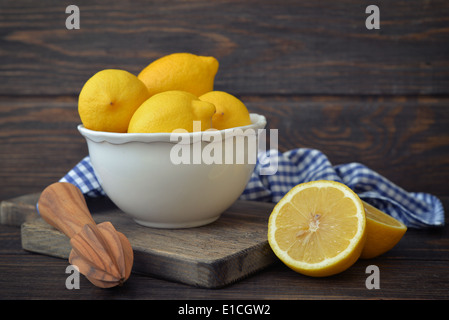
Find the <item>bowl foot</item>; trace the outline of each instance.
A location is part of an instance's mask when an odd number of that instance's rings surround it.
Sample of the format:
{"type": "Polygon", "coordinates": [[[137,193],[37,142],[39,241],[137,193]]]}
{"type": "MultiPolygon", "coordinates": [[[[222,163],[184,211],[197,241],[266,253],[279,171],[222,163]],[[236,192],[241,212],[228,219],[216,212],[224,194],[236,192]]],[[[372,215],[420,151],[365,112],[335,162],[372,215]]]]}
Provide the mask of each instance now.
{"type": "Polygon", "coordinates": [[[155,222],[151,222],[135,219],[133,220],[138,224],[147,227],[163,229],[173,229],[190,228],[203,226],[211,223],[219,219],[220,215],[214,217],[200,220],[184,222],[172,223],[155,222]]]}

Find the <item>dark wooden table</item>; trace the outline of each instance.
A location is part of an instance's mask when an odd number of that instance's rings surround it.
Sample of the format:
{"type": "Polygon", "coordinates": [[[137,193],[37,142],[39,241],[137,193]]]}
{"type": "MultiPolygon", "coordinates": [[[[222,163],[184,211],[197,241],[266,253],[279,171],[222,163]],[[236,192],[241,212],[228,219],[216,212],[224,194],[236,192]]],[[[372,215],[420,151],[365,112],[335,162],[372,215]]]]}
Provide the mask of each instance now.
{"type": "MultiPolygon", "coordinates": [[[[221,62],[214,89],[231,92],[244,101],[250,111],[264,114],[268,120],[268,128],[279,129],[279,150],[284,151],[301,147],[316,148],[325,153],[333,164],[360,162],[370,167],[408,191],[431,193],[439,197],[445,208],[449,207],[449,7],[448,1],[375,1],[380,9],[380,29],[368,30],[365,25],[367,3],[353,0],[341,1],[147,1],[119,2],[78,0],[74,2],[80,9],[80,30],[66,30],[66,3],[53,1],[6,1],[0,7],[0,201],[42,191],[44,187],[58,180],[88,153],[85,142],[78,132],[77,96],[85,81],[98,70],[109,68],[125,69],[136,74],[151,61],[165,54],[182,51],[214,56],[221,62]]],[[[203,289],[136,274],[122,287],[106,290],[96,288],[82,277],[80,290],[68,290],[65,286],[67,261],[24,251],[20,241],[20,226],[0,225],[0,299],[449,299],[449,228],[410,230],[395,248],[379,258],[359,261],[345,273],[319,280],[297,274],[279,263],[225,288],[213,290],[203,289]],[[380,271],[380,289],[366,289],[368,265],[377,265],[380,271]]]]}

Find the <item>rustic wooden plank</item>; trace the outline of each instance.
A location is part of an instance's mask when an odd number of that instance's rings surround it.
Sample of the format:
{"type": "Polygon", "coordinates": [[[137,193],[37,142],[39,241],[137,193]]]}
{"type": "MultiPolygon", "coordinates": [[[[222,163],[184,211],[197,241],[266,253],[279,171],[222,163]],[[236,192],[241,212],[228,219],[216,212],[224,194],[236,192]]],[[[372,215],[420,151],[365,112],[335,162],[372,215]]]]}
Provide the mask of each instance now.
{"type": "MultiPolygon", "coordinates": [[[[324,279],[310,278],[296,273],[281,264],[277,264],[263,271],[234,284],[215,290],[194,287],[133,273],[123,286],[108,290],[98,288],[90,284],[86,278],[80,277],[80,290],[67,290],[64,283],[69,275],[64,272],[68,264],[65,260],[36,254],[0,256],[0,286],[0,300],[33,299],[53,299],[114,300],[118,299],[159,300],[201,300],[207,305],[203,300],[263,300],[270,304],[269,300],[387,300],[392,299],[445,300],[449,299],[448,291],[447,262],[405,261],[375,261],[380,269],[380,289],[368,290],[365,285],[367,275],[364,270],[373,262],[359,261],[344,273],[333,277],[324,279]]],[[[166,313],[175,311],[172,309],[165,309],[166,313]]]]}
{"type": "Polygon", "coordinates": [[[87,154],[87,145],[76,129],[76,124],[80,122],[75,99],[58,98],[44,99],[37,97],[27,99],[0,99],[0,146],[2,150],[0,154],[0,179],[3,183],[0,187],[0,201],[25,194],[40,192],[48,185],[58,180],[87,154]]]}
{"type": "MultiPolygon", "coordinates": [[[[434,229],[418,230],[410,229],[396,247],[376,259],[360,260],[353,266],[343,273],[326,279],[319,279],[303,276],[292,271],[279,262],[261,272],[219,290],[211,290],[184,285],[134,273],[123,287],[118,287],[111,290],[103,290],[95,287],[82,277],[80,290],[67,290],[64,284],[68,274],[64,273],[68,263],[66,259],[58,259],[43,255],[30,253],[22,250],[20,241],[21,233],[19,228],[0,225],[0,299],[114,299],[118,298],[163,299],[296,299],[448,299],[449,278],[447,272],[449,257],[448,243],[449,227],[434,229]],[[369,290],[365,288],[366,267],[370,265],[377,265],[380,271],[380,290],[369,290]]],[[[445,207],[449,206],[449,198],[444,196],[442,200],[445,207]]]]}
{"type": "Polygon", "coordinates": [[[278,129],[279,149],[284,151],[300,147],[319,149],[328,156],[332,164],[355,162],[363,163],[409,191],[422,191],[446,196],[448,189],[445,181],[449,181],[449,99],[432,97],[384,97],[368,96],[364,97],[283,97],[272,99],[247,98],[250,110],[267,115],[269,127],[278,129]]]}
{"type": "MultiPolygon", "coordinates": [[[[267,267],[277,260],[269,247],[266,235],[268,218],[275,204],[244,201],[238,201],[232,206],[226,210],[216,222],[202,227],[185,229],[157,229],[140,226],[118,209],[100,212],[91,212],[96,223],[107,221],[111,222],[117,230],[125,234],[132,246],[134,253],[133,271],[191,285],[208,288],[222,287],[246,277],[267,267]]],[[[22,248],[29,251],[64,258],[68,258],[71,248],[69,238],[40,219],[36,219],[22,224],[21,233],[22,248]]]]}
{"type": "MultiPolygon", "coordinates": [[[[314,299],[443,299],[449,299],[448,255],[440,256],[441,251],[448,249],[448,227],[439,230],[408,230],[405,236],[393,250],[376,259],[360,260],[353,266],[341,274],[323,279],[312,278],[295,273],[279,262],[270,267],[247,278],[218,290],[213,290],[194,287],[134,273],[124,285],[110,290],[104,290],[91,285],[83,276],[80,280],[80,290],[69,290],[65,288],[67,260],[23,251],[20,246],[20,228],[0,225],[0,299],[135,299],[198,299],[202,300],[213,299],[266,299],[270,300],[281,299],[305,300],[314,299]],[[380,290],[369,290],[364,286],[367,277],[366,268],[370,265],[377,265],[380,271],[380,290]],[[421,257],[417,255],[420,251],[421,257]]],[[[448,199],[443,204],[449,205],[448,199]]]]}
{"type": "MultiPolygon", "coordinates": [[[[446,194],[449,177],[449,99],[441,97],[360,97],[274,97],[240,96],[251,112],[264,114],[268,121],[267,129],[278,129],[279,150],[283,152],[294,148],[305,147],[318,149],[325,153],[333,164],[360,162],[370,167],[409,191],[419,191],[442,195],[446,194]]],[[[26,194],[40,192],[46,186],[58,180],[87,154],[86,143],[75,127],[79,122],[76,99],[68,97],[54,99],[30,97],[22,100],[7,98],[0,99],[0,147],[2,151],[0,155],[0,201],[26,194]]]]}
{"type": "Polygon", "coordinates": [[[107,68],[121,68],[137,74],[147,64],[160,56],[174,52],[185,51],[218,57],[220,69],[216,79],[216,89],[241,94],[449,94],[449,29],[447,25],[449,17],[449,7],[446,0],[428,2],[423,0],[376,1],[380,9],[381,30],[368,30],[365,26],[367,4],[352,0],[338,1],[251,1],[161,1],[150,3],[146,1],[120,2],[78,0],[76,4],[80,10],[81,23],[79,30],[66,30],[66,3],[56,4],[50,1],[8,1],[0,3],[0,26],[2,30],[0,57],[0,95],[34,95],[38,94],[57,95],[77,95],[85,81],[95,72],[107,68]]]}
{"type": "Polygon", "coordinates": [[[8,200],[2,201],[0,204],[0,224],[5,225],[15,226],[19,227],[22,223],[36,219],[38,216],[36,206],[40,193],[33,194],[25,195],[8,200]]]}

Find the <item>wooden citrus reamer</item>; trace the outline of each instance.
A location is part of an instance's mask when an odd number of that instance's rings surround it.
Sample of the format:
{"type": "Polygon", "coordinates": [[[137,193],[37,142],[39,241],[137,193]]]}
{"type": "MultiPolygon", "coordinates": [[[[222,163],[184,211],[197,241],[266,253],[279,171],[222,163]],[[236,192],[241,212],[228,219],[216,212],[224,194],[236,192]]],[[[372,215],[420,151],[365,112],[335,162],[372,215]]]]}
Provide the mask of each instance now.
{"type": "Polygon", "coordinates": [[[80,272],[91,282],[98,287],[107,288],[123,284],[130,277],[133,261],[133,251],[130,243],[124,234],[118,232],[110,222],[103,222],[97,225],[91,216],[84,197],[79,188],[69,183],[57,182],[44,189],[38,201],[38,211],[42,218],[48,223],[69,237],[72,248],[69,258],[70,263],[77,266],[80,272]]]}

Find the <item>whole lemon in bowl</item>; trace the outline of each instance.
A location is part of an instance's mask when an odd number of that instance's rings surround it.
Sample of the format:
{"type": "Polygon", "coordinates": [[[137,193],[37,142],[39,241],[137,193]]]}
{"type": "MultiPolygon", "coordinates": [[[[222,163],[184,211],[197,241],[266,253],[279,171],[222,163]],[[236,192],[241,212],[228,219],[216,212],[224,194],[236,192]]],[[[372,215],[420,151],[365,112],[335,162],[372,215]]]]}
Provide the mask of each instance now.
{"type": "Polygon", "coordinates": [[[199,100],[196,96],[188,92],[176,90],[172,90],[159,93],[146,100],[135,112],[129,124],[128,133],[160,133],[164,132],[169,133],[178,129],[182,129],[189,132],[198,131],[204,131],[211,128],[212,117],[215,112],[215,106],[211,103],[199,100]],[[200,121],[201,125],[198,129],[194,128],[194,121],[200,121]]]}
{"type": "Polygon", "coordinates": [[[250,115],[248,110],[242,101],[234,96],[226,92],[220,91],[211,91],[199,97],[200,100],[209,102],[214,104],[216,108],[216,111],[212,118],[212,127],[216,129],[220,130],[237,127],[244,126],[251,124],[250,115]]]}
{"type": "Polygon", "coordinates": [[[174,53],[162,57],[152,62],[139,73],[138,77],[147,87],[151,95],[170,90],[179,90],[186,91],[198,96],[213,90],[215,76],[218,70],[219,63],[216,58],[209,56],[201,56],[190,53],[174,53]]]}
{"type": "Polygon", "coordinates": [[[89,79],[84,85],[80,93],[78,103],[78,111],[82,122],[85,127],[92,130],[99,131],[124,133],[127,132],[130,119],[139,106],[150,97],[150,95],[145,85],[136,76],[125,70],[113,69],[107,69],[98,72],[89,79]]]}

